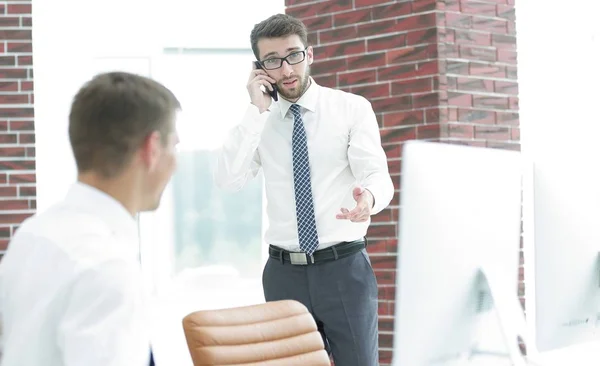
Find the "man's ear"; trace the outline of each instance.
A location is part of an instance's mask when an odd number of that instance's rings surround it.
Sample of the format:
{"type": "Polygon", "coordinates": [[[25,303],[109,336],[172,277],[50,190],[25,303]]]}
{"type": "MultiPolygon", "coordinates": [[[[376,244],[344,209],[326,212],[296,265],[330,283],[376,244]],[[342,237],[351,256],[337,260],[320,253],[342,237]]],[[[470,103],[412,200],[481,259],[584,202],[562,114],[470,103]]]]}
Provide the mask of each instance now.
{"type": "Polygon", "coordinates": [[[307,57],[308,65],[312,65],[312,64],[314,60],[313,48],[312,46],[308,46],[307,51],[307,57]]]}
{"type": "Polygon", "coordinates": [[[149,171],[155,170],[158,164],[159,156],[160,152],[161,138],[160,132],[154,131],[145,138],[142,145],[141,150],[141,156],[144,163],[149,171]]]}

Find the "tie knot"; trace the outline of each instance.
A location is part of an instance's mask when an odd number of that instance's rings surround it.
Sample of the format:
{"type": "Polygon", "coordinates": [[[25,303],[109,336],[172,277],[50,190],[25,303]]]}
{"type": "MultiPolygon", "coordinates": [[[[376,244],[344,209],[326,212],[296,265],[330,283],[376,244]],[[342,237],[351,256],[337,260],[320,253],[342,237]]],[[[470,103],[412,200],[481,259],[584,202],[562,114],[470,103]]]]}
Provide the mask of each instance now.
{"type": "Polygon", "coordinates": [[[295,117],[300,117],[300,106],[296,104],[292,104],[290,108],[290,110],[294,116],[295,117]]]}

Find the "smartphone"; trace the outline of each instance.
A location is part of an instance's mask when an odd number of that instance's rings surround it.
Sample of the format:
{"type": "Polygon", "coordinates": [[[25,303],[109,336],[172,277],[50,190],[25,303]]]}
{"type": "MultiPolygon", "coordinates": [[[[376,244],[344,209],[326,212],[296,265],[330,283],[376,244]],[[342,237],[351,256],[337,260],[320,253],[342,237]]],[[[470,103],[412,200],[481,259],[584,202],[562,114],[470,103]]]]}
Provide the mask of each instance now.
{"type": "MultiPolygon", "coordinates": [[[[278,95],[277,88],[276,84],[271,84],[273,91],[271,91],[266,88],[265,88],[267,93],[272,97],[274,101],[277,101],[278,99],[278,95]]],[[[259,61],[255,61],[255,67],[258,68],[265,70],[264,69],[259,61]]]]}

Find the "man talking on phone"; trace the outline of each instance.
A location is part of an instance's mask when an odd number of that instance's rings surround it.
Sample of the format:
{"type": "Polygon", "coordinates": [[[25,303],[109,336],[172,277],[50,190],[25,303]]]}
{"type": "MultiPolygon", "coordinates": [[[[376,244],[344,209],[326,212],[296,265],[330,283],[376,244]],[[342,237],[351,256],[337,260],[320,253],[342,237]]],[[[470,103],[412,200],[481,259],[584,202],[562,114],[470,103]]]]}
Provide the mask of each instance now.
{"type": "Polygon", "coordinates": [[[377,283],[366,249],[366,235],[371,216],[381,211],[390,203],[394,191],[374,112],[369,102],[361,96],[320,86],[310,77],[310,66],[313,62],[313,49],[307,42],[307,30],[303,23],[289,15],[279,14],[258,23],[251,32],[251,46],[259,65],[253,65],[247,84],[250,102],[240,124],[231,130],[220,153],[215,174],[216,184],[223,189],[239,190],[263,169],[268,204],[267,209],[269,224],[265,239],[269,246],[269,259],[263,271],[263,287],[266,300],[295,299],[306,305],[315,319],[336,365],[349,366],[378,366],[378,348],[377,283]],[[269,93],[274,90],[279,94],[276,102],[269,93]]]}

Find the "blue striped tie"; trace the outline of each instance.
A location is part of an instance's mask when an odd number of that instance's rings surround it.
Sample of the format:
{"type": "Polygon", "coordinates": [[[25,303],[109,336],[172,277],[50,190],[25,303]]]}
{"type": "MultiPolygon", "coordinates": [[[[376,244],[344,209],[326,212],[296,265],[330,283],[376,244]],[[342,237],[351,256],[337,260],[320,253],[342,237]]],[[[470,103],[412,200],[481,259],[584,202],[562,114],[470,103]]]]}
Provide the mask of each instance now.
{"type": "Polygon", "coordinates": [[[317,249],[319,243],[316,225],[312,193],[309,160],[306,134],[301,115],[300,108],[297,104],[293,104],[290,108],[294,118],[294,123],[292,139],[293,164],[294,182],[298,236],[300,249],[310,255],[317,249]]]}

